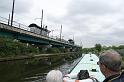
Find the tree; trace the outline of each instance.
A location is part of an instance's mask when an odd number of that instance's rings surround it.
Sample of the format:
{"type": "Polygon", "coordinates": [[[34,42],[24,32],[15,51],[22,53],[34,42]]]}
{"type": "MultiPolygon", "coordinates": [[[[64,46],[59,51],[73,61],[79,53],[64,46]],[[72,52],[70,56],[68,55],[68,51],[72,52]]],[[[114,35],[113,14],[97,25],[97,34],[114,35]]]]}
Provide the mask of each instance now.
{"type": "Polygon", "coordinates": [[[102,48],[101,44],[95,44],[95,48],[98,54],[99,54],[100,51],[101,53],[102,48]]]}
{"type": "Polygon", "coordinates": [[[124,49],[124,45],[120,45],[119,47],[118,45],[118,49],[124,49]]]}

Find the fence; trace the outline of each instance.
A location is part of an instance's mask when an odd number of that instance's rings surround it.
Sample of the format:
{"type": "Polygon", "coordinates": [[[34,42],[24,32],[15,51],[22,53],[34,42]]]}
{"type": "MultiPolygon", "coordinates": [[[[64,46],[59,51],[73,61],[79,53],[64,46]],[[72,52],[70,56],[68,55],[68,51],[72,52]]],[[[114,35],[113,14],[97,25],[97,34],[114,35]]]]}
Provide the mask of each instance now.
{"type": "MultiPolygon", "coordinates": [[[[13,21],[13,25],[11,25],[17,28],[19,28],[25,30],[30,31],[30,28],[27,26],[23,24],[19,23],[15,21],[13,21]]],[[[0,22],[5,24],[10,25],[10,23],[11,23],[9,19],[5,18],[0,16],[0,22]]]]}

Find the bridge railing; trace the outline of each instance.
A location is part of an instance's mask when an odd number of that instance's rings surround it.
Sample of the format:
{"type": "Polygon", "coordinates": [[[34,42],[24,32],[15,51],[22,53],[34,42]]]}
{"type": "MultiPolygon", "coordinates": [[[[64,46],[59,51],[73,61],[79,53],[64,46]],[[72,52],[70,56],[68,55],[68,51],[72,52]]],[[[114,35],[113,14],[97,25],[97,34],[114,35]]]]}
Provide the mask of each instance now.
{"type": "MultiPolygon", "coordinates": [[[[30,31],[30,28],[27,26],[23,24],[19,23],[15,21],[13,21],[13,25],[11,25],[17,28],[21,28],[19,29],[30,31]]],[[[10,20],[6,18],[0,16],[0,22],[5,24],[10,25],[10,20]]]]}
{"type": "Polygon", "coordinates": [[[8,24],[8,19],[0,16],[0,22],[6,24],[8,24]]]}
{"type": "MultiPolygon", "coordinates": [[[[19,29],[23,31],[24,29],[24,33],[29,34],[28,33],[32,35],[32,33],[36,36],[37,35],[39,37],[46,38],[44,39],[49,39],[53,41],[61,42],[62,43],[72,45],[67,41],[63,40],[59,40],[48,36],[44,36],[36,33],[31,32],[29,27],[20,23],[19,23],[15,21],[13,21],[13,26],[14,28],[18,28],[19,31],[19,29]],[[27,30],[27,33],[26,32],[27,30]]],[[[6,18],[0,16],[0,22],[9,26],[10,24],[10,20],[6,18]]]]}

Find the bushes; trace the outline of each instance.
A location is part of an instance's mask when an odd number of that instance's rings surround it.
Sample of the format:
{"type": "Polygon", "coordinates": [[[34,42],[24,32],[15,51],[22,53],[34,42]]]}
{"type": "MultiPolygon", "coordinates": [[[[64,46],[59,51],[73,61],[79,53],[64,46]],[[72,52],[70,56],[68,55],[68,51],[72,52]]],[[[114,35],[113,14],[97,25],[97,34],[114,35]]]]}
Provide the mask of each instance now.
{"type": "Polygon", "coordinates": [[[68,49],[64,48],[57,48],[53,47],[55,48],[48,48],[46,52],[49,53],[64,53],[68,52],[68,49]]]}
{"type": "Polygon", "coordinates": [[[64,48],[59,48],[59,51],[62,53],[68,52],[68,49],[64,48]]]}
{"type": "Polygon", "coordinates": [[[33,47],[33,46],[30,45],[28,46],[25,44],[17,41],[17,40],[5,38],[0,37],[0,55],[1,57],[10,56],[24,55],[27,55],[32,53],[37,54],[38,53],[38,49],[33,47]]]}
{"type": "Polygon", "coordinates": [[[116,50],[117,52],[123,56],[124,56],[124,49],[120,49],[116,50]]]}
{"type": "Polygon", "coordinates": [[[48,48],[47,51],[47,53],[60,53],[60,50],[57,48],[48,48]]]}
{"type": "Polygon", "coordinates": [[[22,43],[17,40],[16,40],[12,38],[10,38],[0,37],[0,57],[11,57],[20,56],[31,55],[42,54],[42,52],[47,53],[62,53],[67,52],[67,50],[62,48],[58,49],[60,48],[49,48],[45,51],[41,51],[43,50],[39,47],[39,49],[37,46],[33,45],[27,45],[26,43],[22,43]]]}
{"type": "Polygon", "coordinates": [[[27,56],[39,54],[48,53],[64,53],[68,52],[68,48],[62,48],[64,47],[59,48],[55,47],[50,48],[40,45],[32,45],[28,44],[28,45],[25,43],[20,42],[17,40],[13,38],[7,37],[0,37],[0,57],[9,57],[22,56],[26,56],[27,54],[27,56]]]}

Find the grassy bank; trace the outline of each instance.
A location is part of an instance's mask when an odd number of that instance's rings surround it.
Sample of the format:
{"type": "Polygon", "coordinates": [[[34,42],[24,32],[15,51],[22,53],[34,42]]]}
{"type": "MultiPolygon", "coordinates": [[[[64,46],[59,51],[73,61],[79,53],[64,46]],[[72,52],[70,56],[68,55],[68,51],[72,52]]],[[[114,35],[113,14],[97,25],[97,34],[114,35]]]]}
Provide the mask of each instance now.
{"type": "Polygon", "coordinates": [[[47,54],[62,53],[68,53],[68,49],[64,48],[54,48],[56,47],[52,48],[49,48],[46,50],[42,47],[39,46],[39,47],[35,45],[23,43],[15,39],[11,38],[4,37],[0,37],[0,58],[7,57],[19,57],[28,56],[32,56],[42,54],[47,54]]]}
{"type": "Polygon", "coordinates": [[[6,57],[17,56],[21,56],[25,55],[29,54],[27,55],[32,54],[38,54],[39,53],[38,49],[32,46],[33,45],[28,45],[27,47],[27,44],[19,42],[19,41],[12,38],[0,37],[0,57],[6,57]]]}

